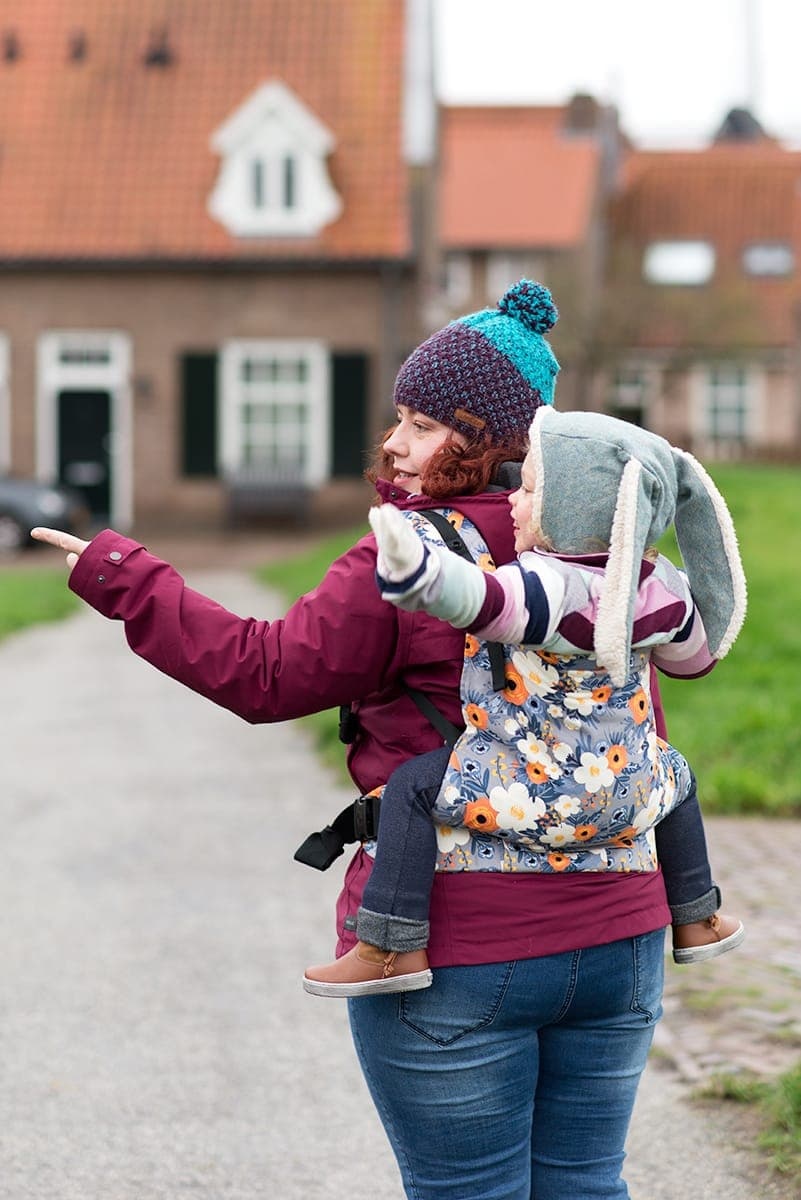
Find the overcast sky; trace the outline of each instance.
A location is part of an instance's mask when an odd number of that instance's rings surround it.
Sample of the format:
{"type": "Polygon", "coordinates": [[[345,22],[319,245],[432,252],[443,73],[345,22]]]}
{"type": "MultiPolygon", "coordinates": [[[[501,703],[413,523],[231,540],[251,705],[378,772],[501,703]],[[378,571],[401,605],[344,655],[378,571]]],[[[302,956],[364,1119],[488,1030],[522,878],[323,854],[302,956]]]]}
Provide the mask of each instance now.
{"type": "Polygon", "coordinates": [[[691,146],[706,143],[730,107],[746,105],[758,116],[766,130],[798,148],[801,142],[801,0],[556,0],[434,0],[439,50],[437,65],[440,97],[446,102],[493,102],[562,103],[578,90],[617,104],[623,128],[639,146],[691,146]]]}

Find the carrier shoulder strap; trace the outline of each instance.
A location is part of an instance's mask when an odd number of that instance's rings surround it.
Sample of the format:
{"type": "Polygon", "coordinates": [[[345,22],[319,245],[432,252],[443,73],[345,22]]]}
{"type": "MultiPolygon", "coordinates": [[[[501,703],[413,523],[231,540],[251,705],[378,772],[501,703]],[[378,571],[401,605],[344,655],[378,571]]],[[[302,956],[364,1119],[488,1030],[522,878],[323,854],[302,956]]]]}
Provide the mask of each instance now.
{"type": "MultiPolygon", "coordinates": [[[[443,738],[448,745],[453,746],[462,731],[445,717],[425,693],[404,683],[403,688],[426,718],[443,738]]],[[[415,510],[436,529],[448,549],[470,562],[475,562],[472,553],[452,523],[438,510],[415,510]]],[[[501,692],[506,686],[505,663],[502,644],[490,641],[488,647],[493,689],[501,692]]],[[[358,721],[350,705],[342,705],[339,711],[339,740],[348,745],[354,741],[358,731],[358,721]]]]}
{"type": "MultiPolygon", "coordinates": [[[[452,524],[442,513],[436,510],[426,510],[419,513],[436,528],[447,548],[468,561],[475,562],[475,559],[461,536],[452,524]]],[[[505,664],[502,643],[488,642],[488,648],[492,678],[492,683],[494,691],[503,691],[506,686],[505,664]]]]}

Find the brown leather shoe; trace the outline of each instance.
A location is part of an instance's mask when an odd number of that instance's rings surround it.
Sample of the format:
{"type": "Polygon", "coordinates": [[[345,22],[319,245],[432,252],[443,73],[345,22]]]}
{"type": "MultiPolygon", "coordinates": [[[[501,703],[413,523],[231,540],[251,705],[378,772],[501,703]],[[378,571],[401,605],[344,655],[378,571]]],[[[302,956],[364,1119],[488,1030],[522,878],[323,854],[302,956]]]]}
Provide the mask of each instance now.
{"type": "Polygon", "coordinates": [[[735,917],[717,913],[704,920],[682,925],[673,925],[673,957],[675,962],[685,965],[704,961],[727,952],[739,946],[744,939],[745,931],[743,924],[735,917]]]}
{"type": "Polygon", "coordinates": [[[363,942],[359,942],[352,950],[331,964],[311,967],[304,973],[303,984],[304,990],[315,995],[337,997],[351,997],[416,990],[429,987],[433,980],[425,950],[400,953],[387,951],[363,942]]]}

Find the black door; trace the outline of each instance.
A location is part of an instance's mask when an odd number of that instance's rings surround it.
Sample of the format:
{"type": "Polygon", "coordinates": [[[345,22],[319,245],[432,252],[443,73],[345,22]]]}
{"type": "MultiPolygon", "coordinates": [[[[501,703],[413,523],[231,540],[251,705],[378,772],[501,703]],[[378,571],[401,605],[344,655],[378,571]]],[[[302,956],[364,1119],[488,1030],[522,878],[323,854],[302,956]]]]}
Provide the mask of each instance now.
{"type": "Polygon", "coordinates": [[[109,520],[111,503],[110,419],[111,398],[108,392],[96,390],[71,390],[59,392],[58,411],[59,481],[83,493],[95,523],[104,523],[109,520]]]}

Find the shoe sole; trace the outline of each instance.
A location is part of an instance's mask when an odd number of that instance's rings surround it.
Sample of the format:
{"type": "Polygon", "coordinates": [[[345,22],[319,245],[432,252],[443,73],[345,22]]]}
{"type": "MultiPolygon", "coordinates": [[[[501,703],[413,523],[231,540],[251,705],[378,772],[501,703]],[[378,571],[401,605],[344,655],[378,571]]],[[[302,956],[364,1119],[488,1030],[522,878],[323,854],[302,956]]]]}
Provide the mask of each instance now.
{"type": "Polygon", "coordinates": [[[673,954],[674,961],[681,965],[687,965],[705,961],[718,956],[734,949],[741,944],[745,936],[745,929],[741,921],[737,930],[722,941],[700,946],[674,949],[673,954]]]}
{"type": "Polygon", "coordinates": [[[303,987],[307,993],[320,996],[345,998],[419,990],[431,986],[433,979],[432,971],[428,970],[411,974],[355,983],[333,983],[314,980],[304,976],[303,987]]]}

